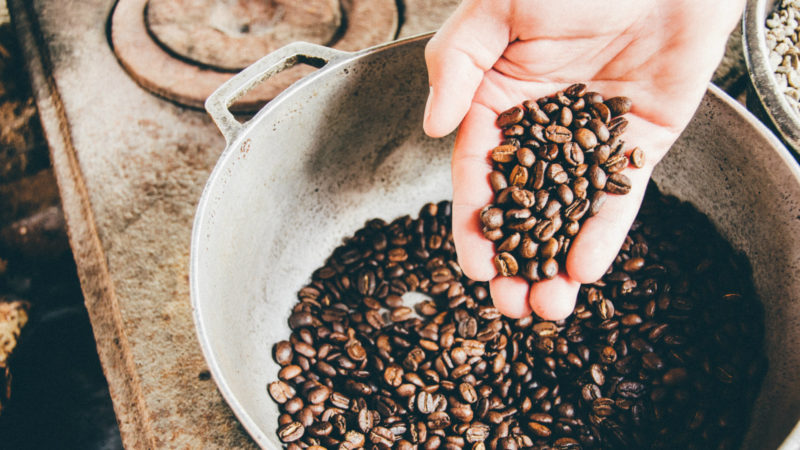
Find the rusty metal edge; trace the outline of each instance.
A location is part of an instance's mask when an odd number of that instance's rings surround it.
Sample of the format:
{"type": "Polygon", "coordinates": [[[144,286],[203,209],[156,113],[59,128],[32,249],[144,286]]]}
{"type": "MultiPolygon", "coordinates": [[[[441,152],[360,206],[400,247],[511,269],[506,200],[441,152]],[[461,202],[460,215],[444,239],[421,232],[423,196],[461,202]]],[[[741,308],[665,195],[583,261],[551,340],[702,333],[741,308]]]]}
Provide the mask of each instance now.
{"type": "Polygon", "coordinates": [[[155,448],[155,440],[148,420],[149,416],[127,337],[125,333],[113,283],[108,270],[105,254],[96,229],[96,225],[88,194],[72,140],[68,119],[59,93],[52,75],[52,63],[33,10],[32,2],[24,0],[8,0],[10,15],[24,58],[45,137],[48,143],[52,164],[60,194],[70,242],[75,260],[86,307],[90,318],[100,361],[108,384],[123,444],[127,448],[155,448]]]}

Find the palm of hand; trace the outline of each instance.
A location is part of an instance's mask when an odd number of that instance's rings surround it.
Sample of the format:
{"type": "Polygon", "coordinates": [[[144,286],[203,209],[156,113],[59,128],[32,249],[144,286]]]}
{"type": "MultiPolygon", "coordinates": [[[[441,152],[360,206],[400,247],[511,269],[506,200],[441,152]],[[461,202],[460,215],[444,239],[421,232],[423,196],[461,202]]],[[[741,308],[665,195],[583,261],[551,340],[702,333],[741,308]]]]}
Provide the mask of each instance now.
{"type": "MultiPolygon", "coordinates": [[[[487,35],[459,34],[460,29],[450,30],[445,26],[429,45],[428,63],[431,72],[433,105],[426,111],[426,131],[435,136],[449,132],[446,96],[459,88],[459,82],[478,76],[477,87],[467,109],[457,137],[453,159],[453,229],[460,262],[465,273],[476,280],[489,280],[496,307],[506,314],[517,317],[529,314],[532,308],[541,318],[562,319],[572,311],[580,284],[598,279],[613,260],[636,214],[653,167],[664,155],[690,119],[705,90],[707,82],[721,54],[727,27],[719,26],[717,45],[704,45],[709,30],[693,29],[693,10],[685,5],[673,0],[671,20],[663,21],[660,30],[645,25],[658,22],[651,14],[665,14],[664,10],[652,9],[659,1],[610,6],[602,13],[616,18],[615,26],[588,26],[579,19],[567,23],[557,17],[569,9],[560,4],[557,11],[537,11],[514,16],[505,33],[491,31],[496,23],[487,25],[487,35]],[[477,214],[481,208],[492,201],[493,194],[486,179],[491,168],[486,155],[502,138],[493,122],[499,113],[523,100],[551,94],[575,82],[582,82],[607,97],[624,95],[634,99],[634,108],[627,116],[629,125],[624,137],[626,148],[641,147],[647,154],[647,163],[644,169],[625,171],[634,184],[631,193],[625,196],[611,196],[599,214],[585,222],[568,255],[566,271],[555,278],[530,285],[523,279],[498,277],[492,261],[495,246],[481,235],[477,214]],[[453,84],[437,83],[437,69],[430,56],[448,38],[479,72],[449,73],[456,78],[453,84]],[[454,42],[448,31],[459,37],[454,42]],[[516,37],[510,45],[508,36],[516,37]],[[611,8],[628,8],[621,12],[611,8]],[[571,23],[567,27],[553,24],[571,23]]],[[[478,13],[477,21],[488,19],[485,13],[469,8],[466,13],[478,13]]],[[[593,23],[609,23],[598,16],[593,23]]],[[[458,55],[451,55],[450,62],[458,62],[458,55]]],[[[473,2],[473,8],[480,9],[480,2],[473,2]]]]}

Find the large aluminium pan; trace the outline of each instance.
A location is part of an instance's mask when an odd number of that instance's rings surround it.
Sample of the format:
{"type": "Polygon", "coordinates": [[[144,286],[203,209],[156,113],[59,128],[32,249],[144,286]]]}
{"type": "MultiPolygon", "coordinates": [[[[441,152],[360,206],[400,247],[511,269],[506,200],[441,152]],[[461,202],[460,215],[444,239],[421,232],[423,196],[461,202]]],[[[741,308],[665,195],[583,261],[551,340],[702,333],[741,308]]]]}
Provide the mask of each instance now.
{"type": "MultiPolygon", "coordinates": [[[[286,320],[298,290],[340,241],[375,216],[388,220],[417,211],[426,202],[451,198],[449,163],[453,137],[433,141],[425,136],[420,125],[428,89],[423,54],[427,37],[418,37],[351,54],[309,44],[295,43],[264,58],[230,80],[208,99],[207,108],[228,142],[206,186],[196,213],[191,246],[191,296],[198,337],[215,382],[237,417],[259,445],[270,449],[281,446],[275,435],[278,410],[265,391],[268,382],[276,379],[278,368],[271,356],[272,344],[290,335],[286,320]],[[244,124],[236,121],[228,106],[247,89],[296,62],[324,67],[293,85],[244,124]]],[[[712,85],[687,130],[655,171],[654,178],[664,191],[690,201],[706,214],[735,248],[746,253],[752,263],[757,291],[766,305],[766,346],[770,364],[743,448],[753,449],[777,448],[788,437],[800,415],[800,168],[779,141],[747,111],[712,85]]],[[[785,448],[800,448],[797,434],[784,443],[785,448]]]]}

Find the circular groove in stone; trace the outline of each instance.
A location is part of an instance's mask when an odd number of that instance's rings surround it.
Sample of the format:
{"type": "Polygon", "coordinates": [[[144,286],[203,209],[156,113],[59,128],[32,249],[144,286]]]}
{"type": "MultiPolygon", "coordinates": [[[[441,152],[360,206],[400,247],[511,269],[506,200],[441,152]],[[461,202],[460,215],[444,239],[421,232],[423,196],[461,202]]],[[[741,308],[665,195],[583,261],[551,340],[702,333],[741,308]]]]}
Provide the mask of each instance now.
{"type": "MultiPolygon", "coordinates": [[[[202,109],[205,101],[219,86],[232,77],[234,73],[217,70],[175,57],[153,40],[146,27],[144,13],[147,0],[119,0],[114,9],[111,20],[111,42],[119,62],[138,84],[152,93],[185,106],[202,109]]],[[[332,47],[344,51],[356,51],[394,39],[398,25],[398,12],[395,0],[341,0],[343,13],[347,27],[332,47]]],[[[314,71],[312,67],[300,65],[281,72],[256,87],[233,105],[232,109],[239,112],[255,112],[295,81],[314,71]]]]}
{"type": "Polygon", "coordinates": [[[233,0],[148,0],[145,9],[145,23],[150,34],[161,45],[181,58],[204,65],[225,70],[241,70],[265,55],[295,41],[303,41],[323,45],[331,45],[339,33],[342,22],[342,7],[337,0],[233,0]]]}

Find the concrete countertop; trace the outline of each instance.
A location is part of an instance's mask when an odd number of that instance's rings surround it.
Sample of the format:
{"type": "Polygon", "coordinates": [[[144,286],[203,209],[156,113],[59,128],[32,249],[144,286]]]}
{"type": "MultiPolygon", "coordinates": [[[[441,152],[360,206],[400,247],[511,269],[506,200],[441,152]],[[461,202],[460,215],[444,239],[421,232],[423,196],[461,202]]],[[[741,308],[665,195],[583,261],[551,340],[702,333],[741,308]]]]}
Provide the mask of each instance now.
{"type": "MultiPolygon", "coordinates": [[[[9,6],[26,59],[63,204],[72,247],[101,360],[126,448],[247,448],[256,447],[226,405],[209,374],[195,333],[189,296],[188,274],[190,239],[194,210],[208,176],[225,142],[205,112],[184,108],[152,95],[135,83],[118,63],[107,38],[107,25],[115,0],[87,0],[79,3],[54,0],[9,0],[9,6]]],[[[458,2],[453,0],[431,1],[407,1],[400,38],[435,29],[458,2]]]]}

